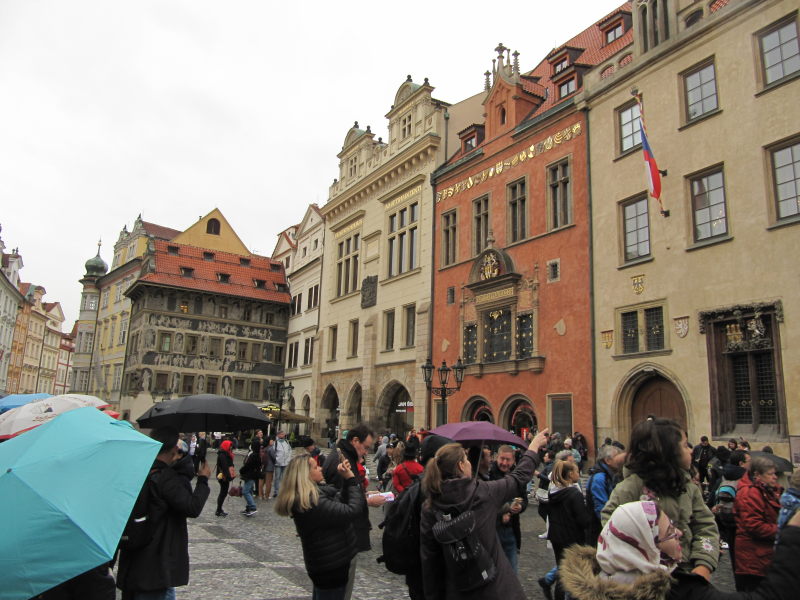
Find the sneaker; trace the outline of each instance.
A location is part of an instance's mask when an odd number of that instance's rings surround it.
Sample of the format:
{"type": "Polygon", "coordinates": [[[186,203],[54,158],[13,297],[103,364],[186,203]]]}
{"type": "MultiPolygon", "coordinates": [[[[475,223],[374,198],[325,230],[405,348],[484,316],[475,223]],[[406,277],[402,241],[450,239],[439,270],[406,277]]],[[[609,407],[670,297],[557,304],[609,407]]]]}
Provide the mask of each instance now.
{"type": "Polygon", "coordinates": [[[251,509],[244,512],[244,516],[250,517],[257,513],[258,512],[257,509],[253,508],[255,509],[251,509]]]}
{"type": "Polygon", "coordinates": [[[729,544],[724,541],[720,541],[720,549],[724,550],[725,549],[729,549],[729,544]]]}
{"type": "Polygon", "coordinates": [[[547,539],[548,535],[547,532],[543,532],[542,534],[538,535],[538,538],[543,540],[547,539]]]}
{"type": "Polygon", "coordinates": [[[553,600],[551,591],[551,587],[546,581],[544,577],[540,577],[537,581],[541,588],[544,596],[548,600],[553,600]]]}
{"type": "Polygon", "coordinates": [[[229,514],[225,512],[220,510],[217,510],[215,514],[218,517],[225,517],[229,514]]]}

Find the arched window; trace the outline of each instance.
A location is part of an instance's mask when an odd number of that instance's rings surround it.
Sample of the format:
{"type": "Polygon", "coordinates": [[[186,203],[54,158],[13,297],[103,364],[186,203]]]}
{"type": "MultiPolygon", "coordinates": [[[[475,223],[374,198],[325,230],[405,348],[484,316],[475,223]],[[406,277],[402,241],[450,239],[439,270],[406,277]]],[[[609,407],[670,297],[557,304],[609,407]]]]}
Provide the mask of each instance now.
{"type": "Polygon", "coordinates": [[[602,70],[600,75],[601,79],[605,79],[606,78],[614,73],[615,69],[614,65],[609,65],[604,69],[602,70]]]}
{"type": "Polygon", "coordinates": [[[502,125],[506,124],[506,119],[507,121],[506,114],[506,110],[503,106],[500,109],[500,122],[502,125]]]}
{"type": "Polygon", "coordinates": [[[652,21],[653,37],[653,45],[655,46],[660,43],[659,34],[658,3],[658,0],[652,0],[651,9],[650,13],[652,21]]]}
{"type": "Polygon", "coordinates": [[[641,44],[643,52],[647,52],[649,48],[649,36],[648,29],[649,31],[648,10],[646,5],[642,5],[639,12],[640,22],[641,26],[640,35],[641,44]]]}
{"type": "Polygon", "coordinates": [[[207,233],[214,235],[220,235],[220,224],[219,220],[213,218],[208,220],[207,225],[207,233]]]}
{"type": "Polygon", "coordinates": [[[685,27],[688,28],[696,24],[702,19],[703,15],[703,10],[698,10],[691,13],[685,20],[685,27]]]}

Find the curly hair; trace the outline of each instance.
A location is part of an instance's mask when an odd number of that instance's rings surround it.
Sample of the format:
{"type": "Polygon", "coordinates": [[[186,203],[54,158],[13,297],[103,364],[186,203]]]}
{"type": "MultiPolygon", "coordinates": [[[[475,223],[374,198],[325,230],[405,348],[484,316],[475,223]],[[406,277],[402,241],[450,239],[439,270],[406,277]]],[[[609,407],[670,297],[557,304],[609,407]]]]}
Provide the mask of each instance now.
{"type": "Polygon", "coordinates": [[[648,488],[660,495],[676,497],[686,492],[685,471],[681,464],[681,445],[684,441],[682,428],[673,419],[655,418],[640,422],[632,429],[629,452],[625,466],[640,477],[648,488]]]}

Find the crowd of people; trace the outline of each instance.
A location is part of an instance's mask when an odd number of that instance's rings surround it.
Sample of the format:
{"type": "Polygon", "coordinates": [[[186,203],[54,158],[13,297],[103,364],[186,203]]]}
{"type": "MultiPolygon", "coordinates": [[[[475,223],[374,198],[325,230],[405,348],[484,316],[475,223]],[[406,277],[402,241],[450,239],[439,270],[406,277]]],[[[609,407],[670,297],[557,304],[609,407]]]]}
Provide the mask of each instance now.
{"type": "Polygon", "coordinates": [[[121,590],[123,600],[171,600],[189,578],[187,519],[199,516],[210,493],[209,478],[216,478],[219,487],[215,515],[222,519],[231,496],[242,495],[242,516],[251,517],[259,511],[256,499],[271,500],[276,514],[293,518],[315,600],[342,600],[351,598],[359,554],[371,549],[371,508],[382,508],[382,561],[390,571],[404,575],[411,600],[525,598],[519,575],[519,555],[524,541],[520,518],[535,503],[543,524],[542,538],[553,551],[553,563],[541,565],[540,587],[546,599],[603,600],[757,600],[794,598],[800,583],[796,557],[800,549],[800,471],[790,473],[786,492],[778,484],[777,464],[764,451],[753,456],[743,439],[713,449],[705,435],[692,449],[684,431],[672,420],[651,417],[634,427],[628,445],[606,438],[590,469],[587,440],[577,433],[565,438],[546,430],[527,436],[527,450],[507,445],[463,444],[423,431],[377,437],[365,423],[352,428],[324,455],[311,438],[299,437],[293,449],[282,430],[272,439],[255,430],[242,459],[235,456],[233,439],[211,439],[217,448],[215,468],[210,466],[206,433],[180,437],[174,429],[158,429],[150,435],[162,445],[139,497],[149,498],[144,521],[149,525],[143,542],[134,544],[122,533],[116,582],[104,564],[40,596],[47,599],[84,598],[102,600],[114,599],[114,585],[121,590]],[[726,548],[733,564],[736,592],[722,592],[709,583],[726,548]],[[370,478],[364,458],[373,451],[377,472],[370,478]]]}

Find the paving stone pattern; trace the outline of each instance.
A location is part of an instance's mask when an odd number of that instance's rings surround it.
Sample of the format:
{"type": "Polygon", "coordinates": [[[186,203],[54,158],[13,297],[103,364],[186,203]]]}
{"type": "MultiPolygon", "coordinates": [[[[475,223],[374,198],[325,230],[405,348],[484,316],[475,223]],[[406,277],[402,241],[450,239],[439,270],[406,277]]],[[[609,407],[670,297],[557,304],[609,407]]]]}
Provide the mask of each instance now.
{"type": "MultiPolygon", "coordinates": [[[[218,488],[216,481],[211,481],[211,495],[200,518],[189,520],[191,571],[189,585],[177,589],[178,600],[237,600],[308,599],[311,595],[311,585],[304,568],[300,543],[291,519],[280,517],[273,511],[274,500],[258,500],[258,514],[249,518],[239,513],[244,509],[244,499],[228,497],[224,509],[230,514],[224,518],[214,517],[215,501],[218,488]]],[[[374,560],[380,555],[380,531],[376,525],[382,521],[382,508],[371,508],[372,536],[372,551],[359,554],[353,596],[354,600],[399,600],[409,598],[402,578],[389,572],[374,560]]],[[[536,580],[554,565],[553,553],[537,535],[543,531],[543,524],[533,503],[522,517],[523,544],[520,559],[520,578],[529,599],[544,599],[536,580]]],[[[722,589],[734,590],[729,560],[726,553],[713,582],[722,589]]],[[[373,466],[369,460],[370,473],[375,474],[373,466]]]]}

